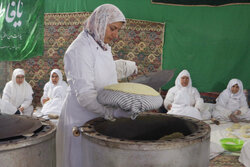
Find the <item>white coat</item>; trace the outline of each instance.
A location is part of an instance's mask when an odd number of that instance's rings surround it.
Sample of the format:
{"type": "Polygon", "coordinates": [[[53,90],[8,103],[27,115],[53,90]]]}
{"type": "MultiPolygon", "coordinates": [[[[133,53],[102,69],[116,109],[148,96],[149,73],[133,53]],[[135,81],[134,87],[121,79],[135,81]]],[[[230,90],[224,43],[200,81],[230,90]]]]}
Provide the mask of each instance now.
{"type": "Polygon", "coordinates": [[[203,111],[204,105],[203,99],[201,98],[199,93],[197,89],[193,87],[192,88],[192,83],[189,72],[187,70],[183,70],[177,77],[175,82],[175,86],[169,89],[169,90],[164,101],[164,105],[165,109],[170,103],[172,106],[171,110],[167,112],[167,114],[171,114],[187,116],[193,117],[201,120],[202,118],[201,112],[206,112],[206,115],[210,115],[207,117],[211,117],[209,111],[203,111]],[[182,77],[185,76],[189,77],[189,82],[187,86],[183,87],[181,84],[181,77],[182,77]]]}
{"type": "Polygon", "coordinates": [[[33,99],[32,94],[33,96],[33,92],[32,88],[29,83],[27,83],[25,79],[23,83],[19,85],[16,82],[16,76],[19,75],[25,75],[24,71],[21,69],[15,69],[13,72],[12,76],[12,80],[7,83],[6,83],[5,87],[3,91],[2,102],[3,106],[2,111],[4,113],[10,114],[14,114],[20,106],[24,108],[23,114],[31,116],[31,115],[33,112],[33,107],[31,104],[33,99]]]}
{"type": "Polygon", "coordinates": [[[110,111],[96,101],[97,91],[108,85],[117,83],[117,79],[116,66],[112,55],[110,46],[103,42],[105,34],[105,28],[108,24],[119,21],[125,22],[125,18],[119,9],[112,5],[106,4],[98,7],[87,20],[84,25],[85,29],[78,36],[69,47],[66,52],[64,58],[64,65],[65,72],[70,89],[67,94],[59,120],[57,132],[57,167],[94,167],[89,165],[88,156],[88,151],[84,145],[83,138],[81,135],[78,137],[74,137],[72,133],[72,128],[75,126],[81,126],[91,119],[106,115],[104,114],[110,111]]]}
{"type": "Polygon", "coordinates": [[[117,83],[116,66],[111,53],[110,46],[106,52],[98,45],[90,35],[83,31],[77,38],[67,51],[64,58],[65,66],[65,70],[68,82],[70,86],[70,90],[68,93],[63,107],[58,126],[57,137],[57,147],[59,151],[56,152],[61,154],[59,163],[63,163],[63,165],[56,164],[59,167],[75,167],[80,166],[79,163],[83,164],[84,160],[84,155],[81,148],[82,144],[82,136],[74,137],[72,133],[72,128],[75,126],[82,126],[86,122],[91,119],[105,115],[106,109],[96,101],[97,91],[108,85],[117,83]],[[75,47],[79,47],[80,46],[76,51],[75,47]]]}
{"type": "Polygon", "coordinates": [[[243,85],[241,81],[237,79],[233,79],[229,81],[229,82],[226,89],[220,94],[216,100],[216,104],[214,109],[212,113],[213,117],[217,119],[222,120],[228,121],[230,120],[229,117],[231,114],[237,110],[241,110],[241,114],[235,116],[241,119],[245,119],[250,120],[250,113],[246,98],[246,97],[243,91],[243,85]],[[233,87],[236,83],[239,87],[239,91],[235,94],[234,95],[231,91],[232,85],[233,87]]]}

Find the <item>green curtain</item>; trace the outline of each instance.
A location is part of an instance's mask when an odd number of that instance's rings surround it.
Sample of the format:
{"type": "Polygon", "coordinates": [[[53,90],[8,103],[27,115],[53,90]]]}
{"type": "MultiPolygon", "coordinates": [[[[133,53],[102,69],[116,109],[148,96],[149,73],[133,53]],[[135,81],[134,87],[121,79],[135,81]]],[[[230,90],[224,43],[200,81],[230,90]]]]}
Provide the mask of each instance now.
{"type": "Polygon", "coordinates": [[[48,13],[75,12],[92,11],[98,6],[105,3],[112,3],[120,8],[127,18],[146,20],[166,23],[164,48],[163,53],[163,69],[176,69],[175,75],[170,83],[162,88],[167,89],[174,85],[174,81],[179,72],[186,68],[190,72],[193,84],[200,92],[219,91],[224,90],[230,78],[239,78],[243,83],[245,88],[250,89],[250,77],[249,73],[250,69],[250,18],[250,4],[240,5],[232,5],[216,7],[202,6],[191,7],[189,6],[178,6],[168,5],[152,4],[150,0],[74,0],[76,1],[60,0],[54,1],[46,0],[45,12],[48,13]]]}
{"type": "Polygon", "coordinates": [[[9,61],[20,61],[31,57],[43,55],[43,33],[44,25],[43,27],[44,17],[44,0],[0,0],[0,61],[6,60],[9,61]]]}

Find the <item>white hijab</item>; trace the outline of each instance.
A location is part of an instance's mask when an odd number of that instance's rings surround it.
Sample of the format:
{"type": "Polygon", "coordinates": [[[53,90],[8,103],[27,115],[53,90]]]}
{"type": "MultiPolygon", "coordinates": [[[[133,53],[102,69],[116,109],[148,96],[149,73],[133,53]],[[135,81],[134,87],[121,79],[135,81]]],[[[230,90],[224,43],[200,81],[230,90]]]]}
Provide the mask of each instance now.
{"type": "Polygon", "coordinates": [[[240,98],[245,97],[245,95],[243,91],[243,86],[242,82],[238,79],[231,79],[228,84],[226,90],[225,90],[226,92],[229,96],[230,97],[234,99],[242,99],[240,98]],[[231,88],[235,85],[237,84],[239,87],[239,91],[235,94],[232,93],[231,88]]]}
{"type": "Polygon", "coordinates": [[[176,105],[179,107],[183,107],[189,105],[190,105],[190,100],[189,93],[191,93],[192,86],[192,82],[190,77],[190,73],[186,70],[184,70],[180,72],[177,77],[175,81],[176,92],[176,96],[175,96],[173,105],[175,106],[176,105]],[[184,76],[189,77],[189,82],[187,86],[185,87],[183,87],[181,83],[181,78],[184,76]]]}
{"type": "Polygon", "coordinates": [[[10,81],[11,89],[11,103],[17,107],[23,103],[25,98],[28,96],[33,94],[33,91],[30,85],[26,82],[25,77],[23,83],[19,85],[16,83],[16,79],[17,75],[21,75],[25,76],[25,73],[23,69],[20,69],[18,68],[14,70],[12,76],[12,80],[10,81]]]}
{"type": "Polygon", "coordinates": [[[104,39],[107,25],[116,22],[126,22],[126,20],[122,12],[115,6],[111,4],[103,4],[95,9],[85,22],[84,25],[84,30],[89,33],[102,48],[106,50],[107,48],[107,44],[104,43],[104,39]]]}
{"type": "Polygon", "coordinates": [[[192,81],[190,75],[190,73],[186,70],[184,70],[180,72],[175,81],[175,85],[177,89],[180,89],[185,88],[191,91],[192,85],[192,81]],[[183,87],[181,83],[181,79],[184,75],[185,76],[189,77],[189,82],[187,86],[185,87],[183,87]]]}
{"type": "Polygon", "coordinates": [[[48,93],[48,97],[53,97],[53,89],[57,86],[62,86],[64,89],[66,84],[65,81],[63,81],[63,77],[61,71],[58,69],[53,69],[50,74],[49,87],[48,93]],[[55,73],[58,75],[59,79],[57,84],[55,84],[57,85],[53,84],[52,79],[52,75],[55,73]]]}
{"type": "Polygon", "coordinates": [[[219,105],[223,106],[225,107],[231,111],[233,111],[237,110],[242,107],[245,106],[248,108],[248,106],[246,100],[246,96],[244,94],[243,90],[243,86],[242,82],[238,79],[231,79],[228,84],[226,89],[222,92],[216,100],[216,104],[219,105]],[[235,94],[232,93],[231,89],[236,83],[239,87],[239,91],[235,94]]]}

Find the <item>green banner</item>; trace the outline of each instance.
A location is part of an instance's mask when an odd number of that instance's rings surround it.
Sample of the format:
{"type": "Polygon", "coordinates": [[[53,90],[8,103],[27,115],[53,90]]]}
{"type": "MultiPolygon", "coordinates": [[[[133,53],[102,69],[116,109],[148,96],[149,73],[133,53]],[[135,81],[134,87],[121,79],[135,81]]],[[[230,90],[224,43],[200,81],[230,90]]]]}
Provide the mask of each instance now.
{"type": "Polygon", "coordinates": [[[44,0],[0,0],[0,61],[20,61],[31,57],[38,56],[43,56],[43,47],[44,25],[44,0]]]}

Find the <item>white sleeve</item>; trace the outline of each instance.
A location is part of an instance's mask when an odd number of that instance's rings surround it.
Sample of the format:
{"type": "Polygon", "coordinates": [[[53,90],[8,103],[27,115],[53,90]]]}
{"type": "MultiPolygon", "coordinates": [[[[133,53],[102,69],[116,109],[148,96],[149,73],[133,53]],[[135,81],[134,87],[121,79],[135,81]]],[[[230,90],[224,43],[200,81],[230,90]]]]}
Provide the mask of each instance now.
{"type": "Polygon", "coordinates": [[[215,109],[219,110],[223,110],[227,112],[230,112],[230,110],[225,107],[227,106],[229,99],[229,97],[227,96],[225,91],[223,91],[218,97],[216,100],[216,102],[215,109]]]}
{"type": "Polygon", "coordinates": [[[3,90],[2,100],[4,100],[10,102],[11,96],[11,84],[10,86],[9,81],[5,86],[3,90]]]}
{"type": "Polygon", "coordinates": [[[168,105],[173,103],[174,102],[175,92],[176,94],[176,90],[173,86],[173,88],[170,88],[166,95],[165,99],[164,100],[164,108],[165,106],[166,110],[168,105]]]}
{"type": "Polygon", "coordinates": [[[33,91],[31,86],[29,85],[27,89],[27,94],[25,98],[24,97],[24,101],[21,105],[21,108],[22,106],[25,110],[27,108],[31,105],[33,98],[32,94],[33,96],[33,91]]]}
{"type": "Polygon", "coordinates": [[[63,95],[65,94],[64,91],[65,91],[63,86],[56,86],[53,90],[52,94],[52,98],[54,99],[58,98],[56,99],[64,99],[65,96],[63,95]]]}
{"type": "Polygon", "coordinates": [[[63,98],[67,97],[66,96],[67,91],[69,86],[68,85],[64,80],[63,82],[63,86],[62,84],[63,88],[63,98]]]}
{"type": "Polygon", "coordinates": [[[87,47],[83,40],[83,43],[79,46],[75,46],[78,48],[73,48],[67,51],[64,57],[64,63],[65,73],[67,77],[68,84],[69,84],[71,89],[75,92],[79,104],[87,110],[91,112],[97,113],[103,115],[104,115],[105,111],[105,110],[104,106],[97,102],[97,90],[95,89],[94,82],[95,79],[94,76],[95,55],[92,53],[90,44],[87,47]]]}
{"type": "Polygon", "coordinates": [[[195,102],[195,108],[196,108],[200,111],[204,110],[204,100],[201,98],[199,93],[197,89],[195,88],[193,88],[194,92],[195,102]]]}
{"type": "Polygon", "coordinates": [[[229,118],[228,118],[231,113],[232,112],[228,110],[221,106],[217,104],[216,103],[214,110],[212,112],[213,117],[220,120],[229,120],[229,118]]]}
{"type": "Polygon", "coordinates": [[[226,108],[227,102],[228,104],[229,97],[227,97],[225,92],[224,91],[217,97],[215,107],[212,113],[213,117],[217,119],[224,120],[229,120],[228,116],[232,113],[231,112],[230,110],[226,108]]]}
{"type": "Polygon", "coordinates": [[[133,73],[137,73],[138,71],[138,69],[135,62],[133,61],[126,60],[120,59],[115,61],[116,66],[117,76],[118,79],[122,79],[127,77],[133,74],[133,73]]]}
{"type": "Polygon", "coordinates": [[[1,113],[10,114],[10,115],[15,114],[15,113],[17,110],[17,108],[7,101],[3,100],[0,99],[0,107],[1,113]]]}
{"type": "Polygon", "coordinates": [[[44,89],[43,96],[42,96],[40,101],[43,106],[43,101],[42,103],[43,99],[44,99],[48,97],[48,94],[49,86],[48,82],[47,82],[44,87],[44,89]]]}
{"type": "Polygon", "coordinates": [[[240,101],[240,109],[239,110],[241,111],[241,115],[246,114],[249,110],[249,108],[246,97],[245,96],[241,98],[240,101]]]}

